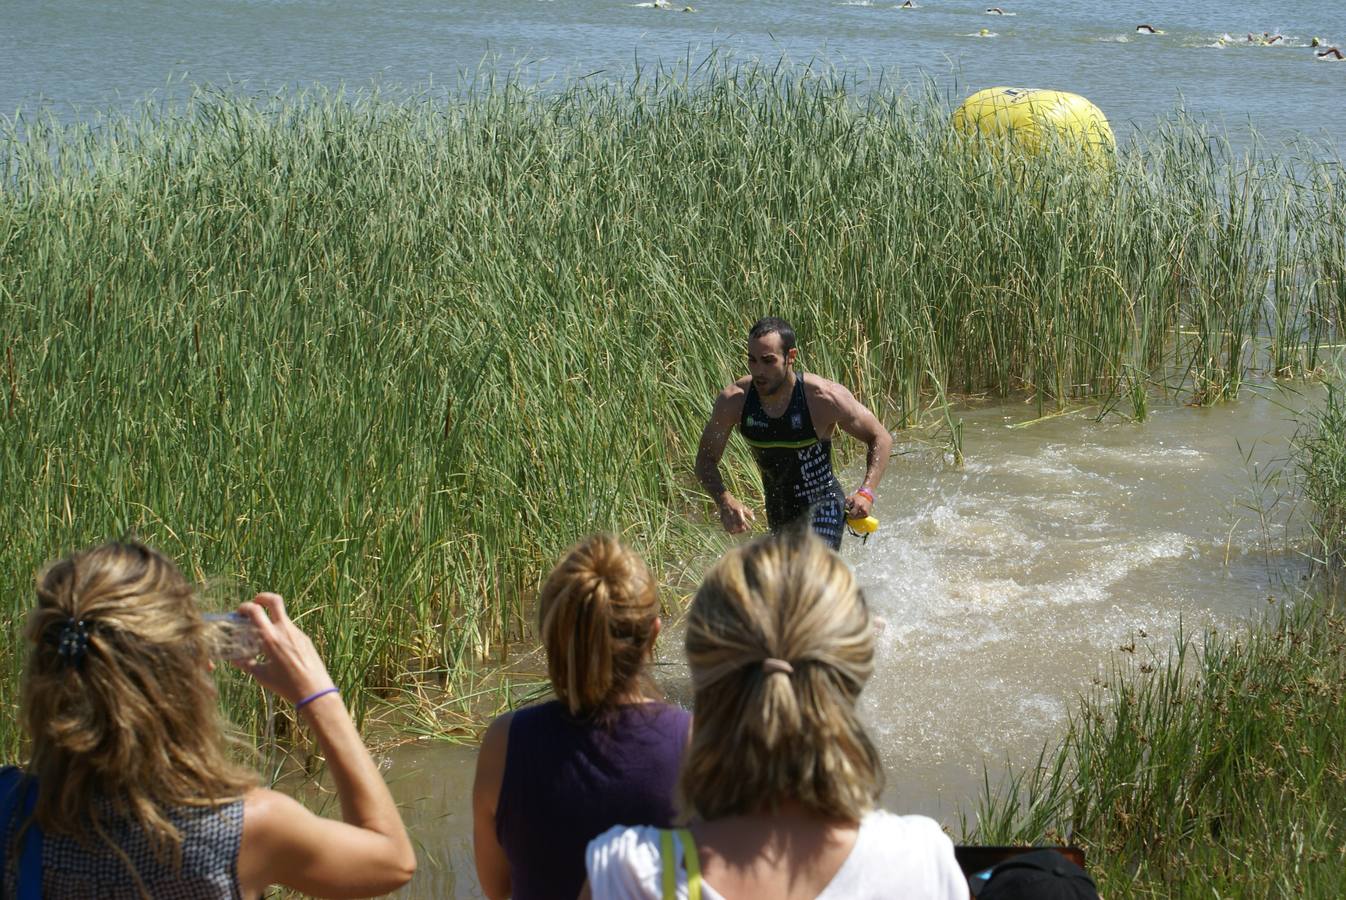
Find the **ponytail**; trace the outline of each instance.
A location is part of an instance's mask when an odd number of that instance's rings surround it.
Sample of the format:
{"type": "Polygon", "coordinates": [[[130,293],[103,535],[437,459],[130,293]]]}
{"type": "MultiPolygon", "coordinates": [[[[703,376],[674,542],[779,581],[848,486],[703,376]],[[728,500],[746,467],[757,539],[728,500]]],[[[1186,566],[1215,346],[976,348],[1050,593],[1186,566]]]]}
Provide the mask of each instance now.
{"type": "Polygon", "coordinates": [[[572,548],[550,573],[540,592],[538,610],[539,633],[547,652],[549,677],[554,691],[574,716],[590,716],[607,711],[621,694],[637,689],[658,616],[658,600],[654,582],[641,558],[610,535],[594,535],[572,548]]]}
{"type": "Polygon", "coordinates": [[[694,738],[681,772],[679,791],[683,812],[709,819],[750,812],[792,799],[821,815],[856,821],[876,803],[884,782],[879,758],[854,709],[873,666],[873,634],[870,614],[845,562],[807,533],[767,537],[728,552],[707,575],[695,598],[688,619],[685,647],[694,687],[694,738]]]}

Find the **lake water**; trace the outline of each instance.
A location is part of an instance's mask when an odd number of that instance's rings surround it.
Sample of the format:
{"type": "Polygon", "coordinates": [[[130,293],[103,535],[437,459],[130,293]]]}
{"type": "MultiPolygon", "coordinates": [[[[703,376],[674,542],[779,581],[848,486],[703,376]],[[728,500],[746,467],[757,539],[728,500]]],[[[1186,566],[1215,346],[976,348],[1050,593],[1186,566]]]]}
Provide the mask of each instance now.
{"type": "Polygon", "coordinates": [[[1102,108],[1123,136],[1179,103],[1242,134],[1250,124],[1276,144],[1301,133],[1339,147],[1341,100],[1346,94],[1346,63],[1319,61],[1309,45],[1314,37],[1346,49],[1346,5],[1338,0],[1160,3],[1084,3],[1073,0],[917,0],[919,9],[900,9],[900,0],[672,0],[675,9],[656,9],[650,0],[485,0],[470,3],[435,0],[119,0],[4,0],[0,5],[0,116],[47,107],[66,119],[147,97],[179,95],[194,84],[231,85],[243,91],[268,91],[294,85],[454,85],[464,72],[521,66],[527,80],[628,76],[636,65],[702,60],[710,51],[728,51],[737,59],[820,61],[861,73],[882,69],[912,83],[930,76],[951,96],[998,84],[1060,89],[1085,94],[1102,108]],[[1244,38],[1250,32],[1285,36],[1273,46],[1250,46],[1244,38]],[[1140,22],[1164,30],[1162,35],[1137,35],[1140,22]],[[1004,16],[986,13],[998,3],[1004,16]]]}

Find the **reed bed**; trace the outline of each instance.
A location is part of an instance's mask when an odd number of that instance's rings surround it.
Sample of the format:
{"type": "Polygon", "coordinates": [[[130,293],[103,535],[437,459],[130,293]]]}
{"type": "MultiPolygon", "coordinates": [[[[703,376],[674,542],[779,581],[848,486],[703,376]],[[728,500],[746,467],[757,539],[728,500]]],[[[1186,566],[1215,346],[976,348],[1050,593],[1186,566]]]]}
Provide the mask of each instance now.
{"type": "Polygon", "coordinates": [[[1296,438],[1294,447],[1302,495],[1308,506],[1308,518],[1313,541],[1311,552],[1314,563],[1329,590],[1340,588],[1346,575],[1346,401],[1339,386],[1329,383],[1327,400],[1322,409],[1310,416],[1296,438]]]}
{"type": "MultiPolygon", "coordinates": [[[[110,536],[138,534],[239,596],[263,587],[285,592],[359,712],[375,699],[440,688],[451,698],[467,692],[474,671],[529,635],[530,598],[547,567],[571,541],[598,528],[621,531],[669,574],[721,547],[689,473],[696,439],[715,390],[738,373],[746,325],[768,311],[789,317],[803,337],[803,365],[849,385],[894,428],[919,423],[928,397],[972,393],[1032,396],[1043,409],[1086,397],[1123,398],[1137,416],[1155,388],[1203,404],[1234,396],[1250,371],[1313,372],[1346,314],[1346,178],[1339,163],[1240,154],[1177,115],[1126,147],[1106,170],[1056,152],[1027,165],[955,141],[937,98],[856,84],[854,73],[712,63],[695,72],[648,72],[626,84],[577,83],[559,92],[488,80],[450,96],[311,93],[257,99],[203,91],[184,105],[65,126],[37,117],[9,121],[0,140],[0,557],[0,620],[14,635],[42,561],[110,536]]],[[[237,719],[254,727],[264,712],[254,693],[236,683],[226,688],[237,719]]],[[[19,660],[11,640],[0,659],[0,704],[13,705],[19,660]]],[[[741,447],[728,457],[730,482],[745,490],[755,477],[741,447]]]]}

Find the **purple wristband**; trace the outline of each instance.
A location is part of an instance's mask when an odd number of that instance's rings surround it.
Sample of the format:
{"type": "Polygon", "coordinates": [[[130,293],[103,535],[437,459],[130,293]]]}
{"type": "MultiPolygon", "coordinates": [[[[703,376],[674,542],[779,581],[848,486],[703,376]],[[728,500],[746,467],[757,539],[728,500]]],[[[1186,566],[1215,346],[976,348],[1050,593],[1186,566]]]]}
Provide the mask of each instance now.
{"type": "Polygon", "coordinates": [[[862,486],[861,488],[857,489],[856,494],[863,495],[869,499],[872,504],[875,500],[875,495],[868,487],[862,486]]]}
{"type": "Polygon", "coordinates": [[[315,700],[326,695],[339,692],[338,687],[332,686],[312,694],[296,702],[295,708],[296,712],[315,700]]]}

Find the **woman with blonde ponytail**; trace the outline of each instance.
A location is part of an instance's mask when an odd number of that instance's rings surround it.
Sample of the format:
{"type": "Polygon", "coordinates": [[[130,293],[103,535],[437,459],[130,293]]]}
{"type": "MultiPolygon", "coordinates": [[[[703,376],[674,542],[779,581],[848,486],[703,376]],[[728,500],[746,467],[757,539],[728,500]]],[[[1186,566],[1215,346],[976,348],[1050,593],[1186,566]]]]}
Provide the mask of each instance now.
{"type": "Polygon", "coordinates": [[[273,883],[320,897],[366,897],[384,894],[409,881],[416,859],[395,806],[310,640],[290,621],[278,594],[260,593],[225,623],[208,621],[197,609],[192,588],[171,559],[138,543],[109,543],[58,561],[41,573],[25,633],[30,648],[23,676],[21,716],[31,753],[27,766],[0,772],[0,897],[202,900],[257,898],[273,883]],[[342,802],[344,822],[322,819],[285,795],[259,787],[258,775],[232,760],[225,739],[210,660],[228,657],[268,689],[297,705],[298,717],[315,731],[342,802]]]}
{"type": "Polygon", "coordinates": [[[689,613],[685,647],[694,689],[694,737],[679,779],[679,794],[690,828],[615,827],[589,844],[586,857],[590,894],[599,900],[703,897],[707,900],[760,898],[858,900],[899,897],[915,900],[966,900],[969,889],[955,860],[952,843],[933,820],[919,816],[897,816],[875,808],[884,780],[877,752],[856,715],[856,702],[873,669],[875,625],[851,573],[841,558],[808,532],[769,536],[729,551],[705,577],[689,613]]]}
{"type": "Polygon", "coordinates": [[[538,631],[547,655],[548,673],[556,699],[509,713],[495,720],[485,734],[478,758],[473,794],[475,859],[481,887],[489,898],[574,898],[584,882],[584,849],[589,840],[616,823],[647,822],[671,824],[678,767],[688,739],[689,713],[654,699],[652,685],[645,672],[660,624],[656,584],[640,557],[609,535],[596,535],[572,548],[545,580],[538,601],[538,631]]]}

